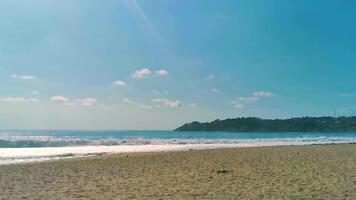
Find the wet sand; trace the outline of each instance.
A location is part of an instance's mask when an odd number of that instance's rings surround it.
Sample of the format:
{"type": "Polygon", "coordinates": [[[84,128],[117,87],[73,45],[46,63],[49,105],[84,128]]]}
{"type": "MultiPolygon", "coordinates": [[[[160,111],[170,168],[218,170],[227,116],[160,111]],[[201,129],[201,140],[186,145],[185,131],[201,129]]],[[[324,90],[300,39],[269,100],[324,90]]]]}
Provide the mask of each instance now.
{"type": "Polygon", "coordinates": [[[0,199],[158,199],[356,199],[356,144],[342,144],[338,145],[322,145],[300,146],[242,148],[206,150],[198,150],[182,152],[140,153],[120,154],[99,157],[68,159],[64,160],[0,166],[0,199]]]}

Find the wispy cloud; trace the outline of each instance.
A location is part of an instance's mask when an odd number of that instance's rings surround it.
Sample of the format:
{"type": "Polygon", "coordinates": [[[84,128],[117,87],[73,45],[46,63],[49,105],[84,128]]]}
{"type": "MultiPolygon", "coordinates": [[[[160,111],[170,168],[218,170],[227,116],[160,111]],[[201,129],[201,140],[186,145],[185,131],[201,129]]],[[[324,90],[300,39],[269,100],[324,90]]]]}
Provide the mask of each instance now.
{"type": "Polygon", "coordinates": [[[152,93],[156,95],[163,95],[161,94],[165,95],[168,95],[170,93],[168,91],[164,90],[165,91],[153,90],[152,93]]]}
{"type": "Polygon", "coordinates": [[[239,101],[243,103],[250,103],[258,101],[260,99],[257,97],[239,97],[238,100],[239,101]]]}
{"type": "Polygon", "coordinates": [[[27,94],[34,95],[39,95],[40,93],[36,90],[32,90],[34,91],[28,91],[27,94]]]}
{"type": "Polygon", "coordinates": [[[49,100],[51,102],[61,104],[68,106],[73,105],[70,101],[69,98],[59,95],[54,95],[56,96],[52,96],[49,100]]]}
{"type": "Polygon", "coordinates": [[[148,109],[149,110],[154,108],[155,107],[148,105],[143,104],[139,105],[141,107],[139,108],[148,109]]]}
{"type": "Polygon", "coordinates": [[[356,97],[356,93],[342,93],[337,96],[344,97],[356,97]]]}
{"type": "Polygon", "coordinates": [[[181,106],[182,105],[181,101],[177,100],[172,100],[164,98],[155,98],[157,99],[152,99],[152,102],[156,103],[156,106],[161,106],[169,108],[176,108],[181,106]]]}
{"type": "Polygon", "coordinates": [[[123,101],[123,103],[128,104],[134,104],[136,103],[132,100],[127,98],[125,98],[121,101],[123,101]]]}
{"type": "Polygon", "coordinates": [[[36,98],[32,98],[16,97],[5,97],[7,98],[2,98],[0,99],[4,102],[15,103],[37,103],[40,101],[36,98]]]}
{"type": "Polygon", "coordinates": [[[14,79],[29,80],[33,80],[37,79],[37,77],[32,75],[20,75],[12,74],[11,78],[12,77],[14,79]]]}
{"type": "Polygon", "coordinates": [[[128,98],[125,98],[121,101],[125,104],[136,106],[143,109],[147,109],[149,110],[154,108],[153,106],[140,103],[137,102],[128,98]]]}
{"type": "Polygon", "coordinates": [[[38,95],[39,93],[39,92],[35,90],[30,92],[32,93],[30,94],[34,95],[38,95]]]}
{"type": "Polygon", "coordinates": [[[270,92],[262,91],[257,91],[253,93],[252,96],[242,97],[240,97],[230,102],[234,105],[235,108],[243,108],[247,105],[252,103],[255,102],[259,101],[261,98],[270,97],[274,96],[274,94],[270,92]]]}
{"type": "Polygon", "coordinates": [[[114,81],[113,84],[118,87],[123,87],[127,85],[126,82],[125,82],[121,80],[116,80],[118,81],[114,81]]]}
{"type": "Polygon", "coordinates": [[[163,42],[160,36],[156,30],[155,29],[150,20],[145,13],[139,4],[136,0],[124,0],[123,2],[125,3],[128,8],[132,13],[140,18],[145,26],[145,27],[150,34],[159,42],[162,44],[163,44],[163,42]]]}
{"type": "Polygon", "coordinates": [[[98,103],[96,99],[90,97],[82,99],[76,99],[75,101],[71,101],[68,97],[66,97],[59,95],[55,95],[57,96],[53,96],[50,98],[50,102],[66,105],[64,106],[79,106],[77,105],[84,106],[90,106],[99,105],[96,103],[98,103]]]}
{"type": "Polygon", "coordinates": [[[232,103],[235,107],[236,108],[241,108],[246,107],[244,106],[253,102],[259,101],[259,98],[254,96],[250,96],[252,97],[240,97],[235,100],[232,101],[232,103]]]}
{"type": "Polygon", "coordinates": [[[52,96],[50,99],[50,102],[61,103],[66,103],[70,102],[69,98],[63,96],[57,95],[56,96],[52,96]]]}
{"type": "MultiPolygon", "coordinates": [[[[143,69],[137,70],[133,73],[132,73],[131,77],[135,79],[141,79],[149,77],[152,75],[153,75],[153,73],[150,69],[146,68],[141,68],[143,69]]],[[[169,72],[166,70],[164,69],[160,69],[155,71],[154,70],[154,74],[158,76],[165,76],[169,75],[169,72]]]]}
{"type": "Polygon", "coordinates": [[[235,108],[244,108],[245,106],[245,104],[238,100],[233,100],[232,103],[233,104],[235,108]]]}
{"type": "Polygon", "coordinates": [[[166,70],[162,69],[155,71],[155,74],[159,76],[165,76],[169,74],[170,73],[166,70]]]}
{"type": "Polygon", "coordinates": [[[140,5],[136,0],[123,0],[126,6],[133,15],[138,18],[140,23],[143,25],[145,33],[151,35],[157,42],[161,49],[163,49],[166,54],[174,61],[176,60],[170,50],[165,43],[156,29],[151,22],[151,21],[144,11],[143,9],[140,5]]]}
{"type": "Polygon", "coordinates": [[[197,104],[193,102],[194,103],[191,103],[187,106],[193,108],[197,106],[197,104]]]}
{"type": "Polygon", "coordinates": [[[218,13],[213,17],[217,20],[228,20],[229,18],[227,15],[220,12],[218,13]]]}
{"type": "Polygon", "coordinates": [[[216,77],[213,75],[208,75],[210,76],[206,77],[206,80],[212,80],[216,77]]]}
{"type": "Polygon", "coordinates": [[[136,71],[132,74],[132,78],[136,79],[140,79],[145,78],[151,75],[152,74],[151,70],[150,70],[147,68],[143,68],[141,69],[136,71]]]}
{"type": "Polygon", "coordinates": [[[137,106],[137,107],[141,108],[146,109],[164,108],[174,108],[181,107],[182,105],[181,101],[177,100],[172,100],[165,98],[156,98],[151,100],[151,103],[147,104],[140,103],[130,99],[126,98],[125,97],[122,101],[124,104],[137,106]]]}
{"type": "Polygon", "coordinates": [[[86,98],[84,99],[79,99],[75,100],[76,103],[83,106],[93,106],[97,104],[97,100],[94,98],[86,98]]]}
{"type": "Polygon", "coordinates": [[[172,100],[164,98],[156,98],[151,100],[151,103],[140,103],[130,99],[126,98],[125,98],[121,100],[123,103],[129,105],[136,106],[139,108],[141,108],[149,110],[161,108],[177,108],[182,106],[182,105],[181,101],[176,100],[172,100]]]}
{"type": "Polygon", "coordinates": [[[212,92],[215,93],[219,93],[221,91],[215,88],[212,88],[212,92]]]}
{"type": "Polygon", "coordinates": [[[254,96],[263,97],[269,97],[274,96],[274,94],[270,92],[266,91],[257,91],[253,93],[254,96]]]}

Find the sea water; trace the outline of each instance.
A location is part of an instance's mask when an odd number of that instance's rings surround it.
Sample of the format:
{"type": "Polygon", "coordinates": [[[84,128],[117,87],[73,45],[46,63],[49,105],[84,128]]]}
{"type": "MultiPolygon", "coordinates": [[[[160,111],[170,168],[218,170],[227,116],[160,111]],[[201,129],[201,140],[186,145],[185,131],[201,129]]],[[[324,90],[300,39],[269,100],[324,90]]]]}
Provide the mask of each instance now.
{"type": "Polygon", "coordinates": [[[62,130],[2,130],[0,133],[0,164],[8,164],[24,162],[41,161],[76,157],[95,156],[112,153],[145,152],[168,151],[181,151],[193,149],[207,149],[222,148],[245,147],[292,145],[326,144],[337,143],[352,143],[356,142],[356,133],[310,133],[306,132],[302,133],[294,132],[186,132],[164,131],[84,131],[62,130]]]}

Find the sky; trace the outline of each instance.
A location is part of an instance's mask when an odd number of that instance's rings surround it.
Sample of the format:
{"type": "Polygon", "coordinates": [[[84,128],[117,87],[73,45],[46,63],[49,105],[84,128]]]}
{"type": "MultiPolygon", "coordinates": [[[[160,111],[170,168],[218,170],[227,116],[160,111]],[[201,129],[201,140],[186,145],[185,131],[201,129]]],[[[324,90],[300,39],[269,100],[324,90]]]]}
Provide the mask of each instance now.
{"type": "Polygon", "coordinates": [[[173,129],[187,122],[251,116],[266,118],[280,118],[333,115],[334,105],[338,116],[356,115],[356,2],[351,0],[303,0],[295,1],[273,0],[251,0],[247,1],[233,0],[196,0],[192,1],[172,0],[28,0],[0,0],[0,129],[83,129],[158,130],[173,129]]]}

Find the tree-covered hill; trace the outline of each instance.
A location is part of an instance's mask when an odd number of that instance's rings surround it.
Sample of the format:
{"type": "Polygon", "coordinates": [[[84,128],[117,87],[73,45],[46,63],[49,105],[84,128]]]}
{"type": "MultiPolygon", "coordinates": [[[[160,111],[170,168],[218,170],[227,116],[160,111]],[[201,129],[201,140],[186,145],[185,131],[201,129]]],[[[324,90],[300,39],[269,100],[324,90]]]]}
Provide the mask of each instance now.
{"type": "Polygon", "coordinates": [[[218,119],[211,122],[202,123],[198,122],[187,123],[180,127],[174,131],[216,131],[239,132],[356,132],[356,116],[352,117],[340,117],[336,118],[332,117],[305,117],[285,119],[264,119],[253,117],[218,120],[218,119]]]}

